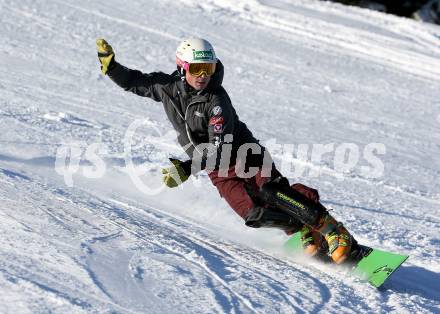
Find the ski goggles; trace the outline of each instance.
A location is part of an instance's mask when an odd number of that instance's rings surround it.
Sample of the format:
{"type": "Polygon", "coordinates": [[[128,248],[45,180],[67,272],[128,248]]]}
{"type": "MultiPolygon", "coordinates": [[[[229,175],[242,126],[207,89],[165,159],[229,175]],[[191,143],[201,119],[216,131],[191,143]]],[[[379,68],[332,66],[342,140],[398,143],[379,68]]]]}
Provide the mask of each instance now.
{"type": "Polygon", "coordinates": [[[179,60],[178,64],[185,70],[189,72],[192,76],[199,77],[203,75],[204,74],[207,76],[211,76],[215,73],[216,67],[216,63],[193,63],[183,62],[179,60]]]}
{"type": "Polygon", "coordinates": [[[216,63],[191,63],[193,64],[189,64],[188,71],[192,76],[199,77],[205,74],[206,76],[210,76],[214,74],[215,72],[216,67],[216,63]]]}

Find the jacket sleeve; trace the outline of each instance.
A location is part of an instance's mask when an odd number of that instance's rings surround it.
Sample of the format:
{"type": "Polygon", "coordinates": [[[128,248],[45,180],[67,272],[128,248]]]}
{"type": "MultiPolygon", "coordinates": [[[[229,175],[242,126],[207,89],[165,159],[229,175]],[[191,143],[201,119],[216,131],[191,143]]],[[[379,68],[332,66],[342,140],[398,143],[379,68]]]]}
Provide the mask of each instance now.
{"type": "Polygon", "coordinates": [[[146,74],[136,70],[132,70],[116,62],[115,64],[107,74],[113,82],[125,90],[135,93],[137,95],[151,98],[156,101],[162,101],[162,96],[161,87],[173,81],[173,79],[171,75],[160,72],[155,72],[146,74]]]}
{"type": "Polygon", "coordinates": [[[212,104],[208,108],[207,116],[208,118],[208,143],[207,148],[202,152],[194,151],[192,165],[192,171],[195,172],[207,168],[212,169],[215,165],[219,166],[222,147],[223,143],[231,143],[233,139],[235,120],[237,119],[235,111],[228,96],[224,94],[215,99],[212,104]],[[217,159],[209,158],[216,154],[217,159]]]}
{"type": "Polygon", "coordinates": [[[213,103],[208,114],[209,120],[208,125],[208,129],[209,143],[214,145],[218,151],[224,143],[226,135],[232,135],[234,131],[234,127],[236,118],[236,114],[234,109],[228,96],[227,95],[223,95],[213,103]]]}

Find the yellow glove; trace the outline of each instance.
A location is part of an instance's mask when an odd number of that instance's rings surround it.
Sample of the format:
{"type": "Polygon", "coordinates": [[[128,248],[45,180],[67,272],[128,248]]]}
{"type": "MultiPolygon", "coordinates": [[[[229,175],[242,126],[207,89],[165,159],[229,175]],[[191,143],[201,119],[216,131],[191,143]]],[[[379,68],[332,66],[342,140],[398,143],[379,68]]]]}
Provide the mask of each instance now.
{"type": "Polygon", "coordinates": [[[165,185],[171,188],[177,187],[179,185],[184,182],[189,178],[190,174],[190,164],[187,162],[183,162],[179,160],[170,158],[171,163],[172,162],[173,166],[166,168],[162,169],[163,177],[163,181],[165,185]]]}
{"type": "Polygon", "coordinates": [[[114,54],[112,47],[103,39],[97,39],[96,41],[98,56],[99,60],[101,64],[101,70],[104,75],[106,74],[113,64],[115,55],[114,54]]]}

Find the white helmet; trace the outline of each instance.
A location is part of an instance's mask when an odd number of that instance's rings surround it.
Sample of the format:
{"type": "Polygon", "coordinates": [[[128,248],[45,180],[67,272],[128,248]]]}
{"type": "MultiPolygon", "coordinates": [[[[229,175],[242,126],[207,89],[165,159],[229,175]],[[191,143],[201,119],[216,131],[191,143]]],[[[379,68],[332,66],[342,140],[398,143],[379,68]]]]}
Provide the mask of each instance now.
{"type": "Polygon", "coordinates": [[[176,54],[176,62],[177,66],[186,69],[189,64],[194,63],[217,63],[217,58],[213,47],[208,41],[201,38],[190,38],[185,40],[177,47],[176,54]]]}

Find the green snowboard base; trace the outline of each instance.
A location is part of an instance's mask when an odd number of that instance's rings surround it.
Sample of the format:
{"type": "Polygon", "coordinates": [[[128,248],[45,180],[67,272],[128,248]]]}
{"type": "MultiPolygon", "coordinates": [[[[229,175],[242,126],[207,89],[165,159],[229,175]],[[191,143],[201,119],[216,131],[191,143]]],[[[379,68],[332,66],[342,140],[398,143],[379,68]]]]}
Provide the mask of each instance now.
{"type": "MultiPolygon", "coordinates": [[[[360,279],[368,282],[375,287],[378,288],[389,278],[394,271],[400,267],[402,263],[406,261],[409,256],[405,255],[397,254],[376,249],[373,248],[369,253],[358,262],[352,271],[352,274],[360,279]]],[[[285,243],[284,247],[287,252],[291,252],[297,254],[302,254],[303,251],[299,232],[297,232],[285,243]]]]}

